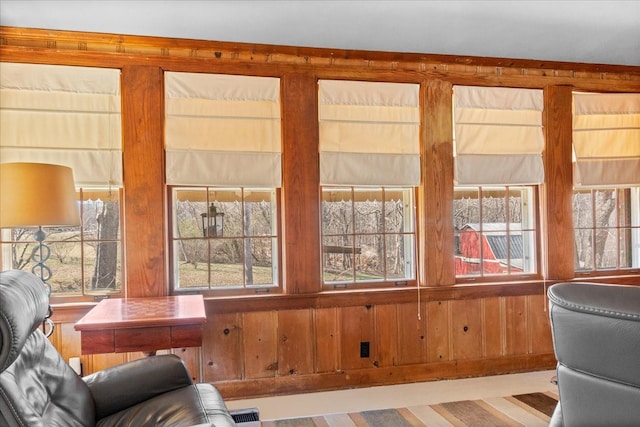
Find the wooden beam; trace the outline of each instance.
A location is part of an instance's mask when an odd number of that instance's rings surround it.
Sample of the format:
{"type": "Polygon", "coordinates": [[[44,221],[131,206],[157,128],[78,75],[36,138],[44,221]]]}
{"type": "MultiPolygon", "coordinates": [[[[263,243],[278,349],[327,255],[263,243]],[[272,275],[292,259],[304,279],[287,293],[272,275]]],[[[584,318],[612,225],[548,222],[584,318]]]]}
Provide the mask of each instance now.
{"type": "Polygon", "coordinates": [[[166,267],[165,234],[164,151],[163,137],[164,131],[164,99],[163,72],[159,67],[137,66],[125,66],[122,70],[122,125],[124,157],[123,161],[125,196],[125,211],[123,237],[125,248],[124,262],[126,282],[126,295],[132,297],[162,296],[168,293],[166,267]]]}

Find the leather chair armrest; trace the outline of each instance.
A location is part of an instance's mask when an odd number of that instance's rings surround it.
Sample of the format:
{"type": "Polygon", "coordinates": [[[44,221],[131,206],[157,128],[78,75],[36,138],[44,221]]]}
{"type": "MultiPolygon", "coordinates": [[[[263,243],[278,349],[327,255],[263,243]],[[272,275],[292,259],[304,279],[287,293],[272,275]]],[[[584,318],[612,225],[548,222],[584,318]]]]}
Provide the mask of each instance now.
{"type": "Polygon", "coordinates": [[[182,360],[177,355],[161,355],[140,359],[105,369],[83,378],[88,386],[94,399],[96,411],[96,419],[100,419],[161,394],[194,384],[182,360]]]}

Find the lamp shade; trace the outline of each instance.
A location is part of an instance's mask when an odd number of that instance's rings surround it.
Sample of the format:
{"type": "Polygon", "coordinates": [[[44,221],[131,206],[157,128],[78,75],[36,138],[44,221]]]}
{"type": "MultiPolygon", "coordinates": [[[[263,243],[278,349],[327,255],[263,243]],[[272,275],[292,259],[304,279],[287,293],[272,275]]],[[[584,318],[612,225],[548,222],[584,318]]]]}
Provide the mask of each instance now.
{"type": "Polygon", "coordinates": [[[15,227],[44,226],[75,226],[80,225],[80,220],[72,168],[58,165],[37,163],[2,163],[0,167],[0,227],[6,228],[15,227]]]}

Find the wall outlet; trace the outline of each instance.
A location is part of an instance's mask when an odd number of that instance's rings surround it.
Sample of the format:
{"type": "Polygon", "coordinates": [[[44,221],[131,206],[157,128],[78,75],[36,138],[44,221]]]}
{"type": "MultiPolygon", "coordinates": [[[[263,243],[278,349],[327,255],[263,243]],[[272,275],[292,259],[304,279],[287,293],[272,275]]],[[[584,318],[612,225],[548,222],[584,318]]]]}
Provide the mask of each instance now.
{"type": "Polygon", "coordinates": [[[368,342],[361,342],[360,345],[360,357],[362,358],[366,358],[370,357],[370,343],[368,342]]]}

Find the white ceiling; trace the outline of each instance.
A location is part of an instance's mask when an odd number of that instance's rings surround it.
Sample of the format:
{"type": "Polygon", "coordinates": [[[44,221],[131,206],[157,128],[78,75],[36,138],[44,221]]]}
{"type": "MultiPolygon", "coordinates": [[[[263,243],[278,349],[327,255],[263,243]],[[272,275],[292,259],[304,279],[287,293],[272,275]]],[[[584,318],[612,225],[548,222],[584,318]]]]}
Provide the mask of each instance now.
{"type": "Polygon", "coordinates": [[[0,25],[10,26],[157,36],[223,41],[381,51],[425,53],[624,65],[640,66],[640,1],[541,1],[512,0],[508,1],[383,1],[291,0],[287,1],[147,0],[0,0],[0,25]]]}

